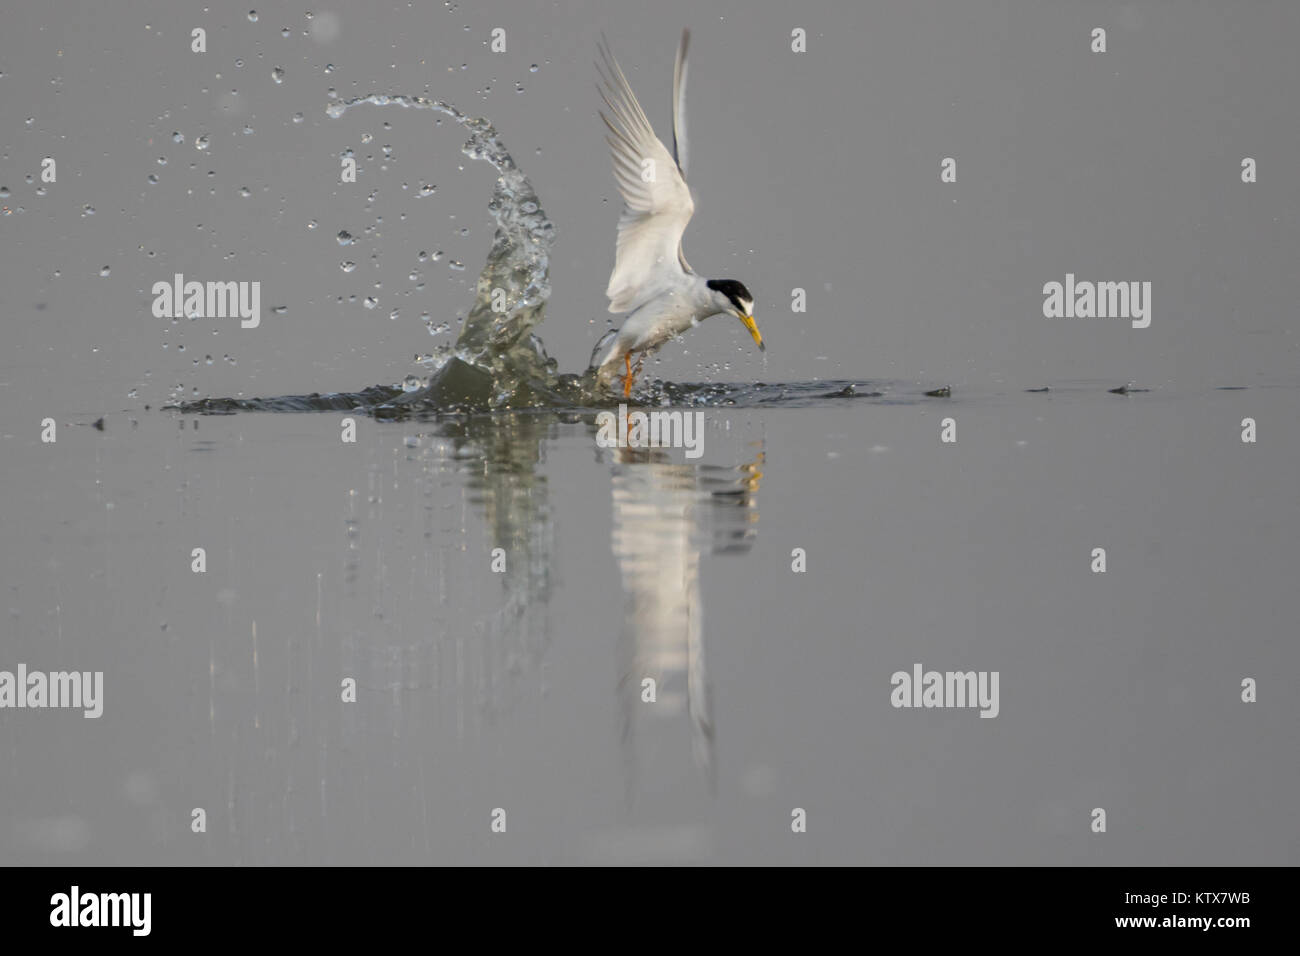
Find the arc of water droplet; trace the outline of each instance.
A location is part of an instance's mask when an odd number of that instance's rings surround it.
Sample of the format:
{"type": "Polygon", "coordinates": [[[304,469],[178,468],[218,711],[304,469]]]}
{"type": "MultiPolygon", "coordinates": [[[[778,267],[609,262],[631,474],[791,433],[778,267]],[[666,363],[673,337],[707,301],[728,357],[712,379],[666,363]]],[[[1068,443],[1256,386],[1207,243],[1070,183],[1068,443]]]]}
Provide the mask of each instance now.
{"type": "Polygon", "coordinates": [[[550,380],[550,370],[538,364],[538,349],[530,337],[531,330],[543,320],[545,303],[550,296],[549,257],[555,234],[554,224],[546,217],[532,184],[518,167],[488,119],[471,117],[447,102],[414,95],[376,93],[328,103],[326,114],[337,119],[357,105],[396,106],[434,111],[451,117],[471,133],[461,152],[470,158],[487,162],[500,174],[488,209],[497,227],[492,249],[476,283],[477,296],[456,342],[461,358],[491,368],[497,373],[514,370],[550,380]],[[493,292],[497,288],[505,292],[506,308],[503,312],[494,311],[493,292]]]}

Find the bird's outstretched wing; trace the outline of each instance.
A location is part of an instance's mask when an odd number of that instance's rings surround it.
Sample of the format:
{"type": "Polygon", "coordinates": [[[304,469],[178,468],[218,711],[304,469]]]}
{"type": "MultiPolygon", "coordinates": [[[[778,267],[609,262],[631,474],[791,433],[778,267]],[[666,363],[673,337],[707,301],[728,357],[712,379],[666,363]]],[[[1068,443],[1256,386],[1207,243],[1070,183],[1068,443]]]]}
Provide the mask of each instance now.
{"type": "Polygon", "coordinates": [[[690,35],[689,30],[684,29],[682,35],[675,64],[673,94],[673,117],[674,157],[684,180],[687,175],[687,136],[685,102],[687,75],[687,57],[690,35]]]}
{"type": "MultiPolygon", "coordinates": [[[[603,37],[599,48],[604,63],[596,66],[606,87],[600,91],[610,115],[600,114],[611,134],[605,138],[611,148],[615,178],[625,206],[619,222],[616,261],[606,292],[612,313],[630,312],[654,296],[670,273],[678,267],[690,271],[681,252],[681,238],[695,207],[679,164],[659,140],[603,37]]],[[[675,77],[675,94],[684,93],[686,34],[684,34],[675,77]]],[[[679,104],[674,102],[674,137],[679,157],[684,159],[684,125],[678,128],[679,104]]]]}

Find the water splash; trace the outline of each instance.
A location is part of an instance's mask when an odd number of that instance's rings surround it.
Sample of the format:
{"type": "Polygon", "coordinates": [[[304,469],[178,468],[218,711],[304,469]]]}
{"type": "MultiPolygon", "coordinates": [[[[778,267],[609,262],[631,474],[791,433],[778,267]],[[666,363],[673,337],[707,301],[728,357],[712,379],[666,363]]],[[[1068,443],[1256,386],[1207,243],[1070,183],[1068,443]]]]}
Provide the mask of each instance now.
{"type": "Polygon", "coordinates": [[[488,207],[496,228],[492,246],[476,284],[476,297],[451,354],[468,364],[491,373],[496,383],[493,405],[509,404],[518,384],[532,379],[550,389],[556,386],[555,366],[532,331],[543,320],[545,304],[550,295],[549,264],[556,228],[543,211],[537,193],[488,120],[467,115],[449,103],[420,96],[397,94],[371,94],[329,104],[325,110],[331,118],[340,118],[350,109],[363,104],[429,110],[451,117],[471,134],[461,151],[469,158],[489,163],[499,173],[488,207]]]}

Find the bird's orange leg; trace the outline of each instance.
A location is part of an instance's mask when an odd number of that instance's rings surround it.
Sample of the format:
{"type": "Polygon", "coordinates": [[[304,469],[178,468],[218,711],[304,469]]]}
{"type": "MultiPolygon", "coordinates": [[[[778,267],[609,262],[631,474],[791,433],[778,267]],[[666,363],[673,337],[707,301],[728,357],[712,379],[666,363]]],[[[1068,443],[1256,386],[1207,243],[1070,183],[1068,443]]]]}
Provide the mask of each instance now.
{"type": "Polygon", "coordinates": [[[632,369],[630,356],[632,352],[625,353],[625,362],[626,372],[624,386],[624,397],[630,397],[634,377],[632,369]]]}

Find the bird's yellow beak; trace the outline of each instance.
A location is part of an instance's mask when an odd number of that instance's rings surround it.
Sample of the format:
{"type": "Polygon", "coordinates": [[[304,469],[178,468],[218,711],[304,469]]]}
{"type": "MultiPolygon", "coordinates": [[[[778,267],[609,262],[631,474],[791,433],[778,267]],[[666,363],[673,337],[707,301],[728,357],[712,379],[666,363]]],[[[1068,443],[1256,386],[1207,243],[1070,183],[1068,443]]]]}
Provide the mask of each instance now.
{"type": "Polygon", "coordinates": [[[749,332],[755,342],[761,350],[765,351],[765,347],[762,335],[756,324],[754,316],[740,315],[739,317],[742,323],[749,332]]]}

